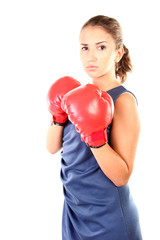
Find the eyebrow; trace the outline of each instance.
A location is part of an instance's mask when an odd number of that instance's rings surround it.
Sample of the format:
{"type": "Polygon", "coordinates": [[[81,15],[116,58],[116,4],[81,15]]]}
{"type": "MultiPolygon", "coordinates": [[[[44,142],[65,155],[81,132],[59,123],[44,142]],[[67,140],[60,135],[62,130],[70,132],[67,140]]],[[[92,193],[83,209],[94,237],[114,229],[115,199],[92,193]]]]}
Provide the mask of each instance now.
{"type": "MultiPolygon", "coordinates": [[[[103,43],[107,43],[107,41],[100,41],[102,42],[97,42],[96,45],[103,43]]],[[[82,43],[81,44],[81,45],[88,46],[88,44],[82,43]]]]}

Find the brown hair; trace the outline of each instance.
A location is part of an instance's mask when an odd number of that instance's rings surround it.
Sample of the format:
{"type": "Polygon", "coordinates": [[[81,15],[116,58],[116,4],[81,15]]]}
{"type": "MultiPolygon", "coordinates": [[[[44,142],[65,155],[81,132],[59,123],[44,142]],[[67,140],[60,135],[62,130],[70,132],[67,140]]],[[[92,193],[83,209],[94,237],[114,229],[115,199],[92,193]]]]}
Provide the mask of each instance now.
{"type": "Polygon", "coordinates": [[[131,60],[130,58],[129,51],[125,45],[123,44],[123,40],[122,31],[121,27],[119,23],[116,19],[109,17],[101,15],[97,15],[97,16],[91,18],[82,26],[82,30],[83,29],[88,26],[99,26],[106,30],[107,33],[111,34],[115,42],[116,48],[117,49],[118,49],[123,46],[124,52],[124,53],[121,59],[115,66],[115,71],[116,77],[119,77],[122,84],[125,81],[127,77],[127,72],[131,72],[133,67],[132,66],[131,60]]]}

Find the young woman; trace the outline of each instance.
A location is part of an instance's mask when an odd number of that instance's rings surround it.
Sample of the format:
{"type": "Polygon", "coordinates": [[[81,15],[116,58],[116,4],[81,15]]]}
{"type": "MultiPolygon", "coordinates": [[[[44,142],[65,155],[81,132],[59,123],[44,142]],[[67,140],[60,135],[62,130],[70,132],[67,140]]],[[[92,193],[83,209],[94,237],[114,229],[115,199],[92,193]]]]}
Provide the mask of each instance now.
{"type": "Polygon", "coordinates": [[[92,78],[93,84],[88,84],[80,87],[80,83],[74,79],[69,77],[65,77],[58,80],[51,86],[48,95],[49,110],[53,116],[53,123],[48,131],[47,138],[47,147],[50,153],[55,153],[62,148],[61,173],[65,198],[64,203],[62,227],[62,240],[142,240],[137,209],[130,193],[128,182],[133,170],[140,129],[140,124],[137,109],[137,103],[134,95],[121,85],[126,80],[127,74],[132,68],[129,52],[123,43],[122,33],[120,25],[115,19],[100,15],[92,18],[87,21],[82,28],[80,34],[80,53],[83,66],[87,74],[92,78]]]}

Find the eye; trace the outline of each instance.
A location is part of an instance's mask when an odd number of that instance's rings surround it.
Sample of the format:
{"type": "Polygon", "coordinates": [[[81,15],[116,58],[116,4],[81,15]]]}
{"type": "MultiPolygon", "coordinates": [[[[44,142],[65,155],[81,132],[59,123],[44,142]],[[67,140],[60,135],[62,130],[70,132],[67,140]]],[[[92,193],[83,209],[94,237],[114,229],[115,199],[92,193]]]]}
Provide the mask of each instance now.
{"type": "Polygon", "coordinates": [[[88,47],[82,47],[82,49],[81,47],[82,51],[87,51],[88,49],[88,47]]]}
{"type": "Polygon", "coordinates": [[[106,48],[106,46],[105,45],[102,45],[98,46],[98,49],[101,50],[105,50],[106,48]]]}

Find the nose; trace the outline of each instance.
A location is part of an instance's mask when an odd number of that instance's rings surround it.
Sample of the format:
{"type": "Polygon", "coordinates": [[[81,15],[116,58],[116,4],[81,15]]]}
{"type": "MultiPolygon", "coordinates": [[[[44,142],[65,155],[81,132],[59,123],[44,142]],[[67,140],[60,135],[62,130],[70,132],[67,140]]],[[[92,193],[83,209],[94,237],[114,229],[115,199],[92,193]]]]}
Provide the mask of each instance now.
{"type": "Polygon", "coordinates": [[[88,62],[90,63],[98,61],[97,60],[97,58],[94,51],[92,50],[91,52],[91,49],[88,55],[88,62]]]}

